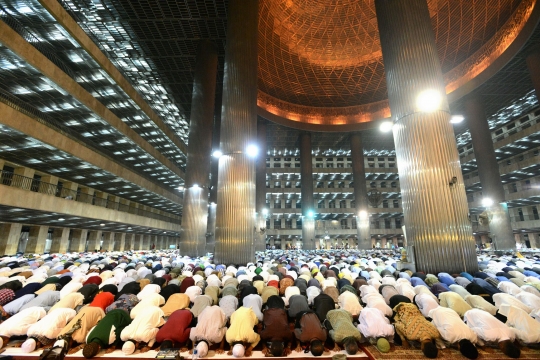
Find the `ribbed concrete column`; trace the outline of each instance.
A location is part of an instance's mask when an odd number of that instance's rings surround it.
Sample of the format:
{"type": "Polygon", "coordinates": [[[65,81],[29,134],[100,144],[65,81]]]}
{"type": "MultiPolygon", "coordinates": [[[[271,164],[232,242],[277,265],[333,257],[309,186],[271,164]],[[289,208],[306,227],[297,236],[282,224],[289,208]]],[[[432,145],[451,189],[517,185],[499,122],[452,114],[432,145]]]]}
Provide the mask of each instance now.
{"type": "Polygon", "coordinates": [[[208,194],[212,141],[212,132],[217,70],[217,48],[211,41],[204,40],[199,43],[196,64],[192,96],[192,102],[185,184],[182,224],[184,231],[181,244],[181,254],[196,257],[204,255],[206,248],[206,238],[208,211],[208,194]]]}
{"type": "Polygon", "coordinates": [[[493,201],[493,205],[485,209],[493,214],[489,227],[495,250],[506,250],[515,249],[510,217],[507,204],[505,200],[505,194],[499,171],[499,165],[495,153],[492,139],[481,96],[468,97],[465,103],[465,114],[471,135],[473,148],[475,155],[480,181],[482,188],[482,195],[484,199],[488,198],[493,201]]]}
{"type": "MultiPolygon", "coordinates": [[[[210,191],[209,195],[208,218],[207,230],[206,249],[206,253],[215,253],[215,243],[217,200],[218,177],[219,163],[219,158],[211,157],[211,168],[210,191]]],[[[220,147],[221,110],[222,106],[221,95],[219,93],[216,99],[215,110],[212,145],[213,149],[219,149],[220,147]]]]}
{"type": "Polygon", "coordinates": [[[26,254],[35,253],[40,254],[44,253],[47,238],[48,234],[49,226],[31,226],[25,251],[26,254]]]}
{"type": "Polygon", "coordinates": [[[371,243],[370,226],[367,193],[367,188],[365,176],[365,168],[363,150],[362,138],[360,133],[354,133],[350,136],[350,140],[352,163],[354,194],[356,209],[357,229],[358,245],[358,249],[371,249],[371,243]]]}
{"type": "Polygon", "coordinates": [[[444,272],[476,271],[478,267],[476,257],[474,240],[468,218],[468,207],[453,128],[450,122],[450,116],[443,78],[426,0],[375,0],[376,11],[388,89],[390,108],[395,125],[393,131],[400,182],[405,223],[409,245],[414,246],[413,254],[417,270],[432,273],[444,272]],[[423,112],[416,102],[425,91],[435,92],[440,99],[439,105],[436,101],[427,101],[437,109],[431,112],[423,112]],[[457,180],[453,187],[448,184],[454,176],[457,180]]]}
{"type": "Polygon", "coordinates": [[[536,45],[530,53],[526,58],[526,61],[530,76],[534,86],[537,99],[540,99],[540,45],[536,45]]]}
{"type": "Polygon", "coordinates": [[[315,226],[315,221],[314,217],[315,213],[314,204],[313,183],[312,162],[312,155],[311,134],[306,132],[300,133],[300,149],[301,181],[301,194],[302,216],[302,231],[303,249],[308,250],[316,249],[315,226]]]}
{"type": "Polygon", "coordinates": [[[256,169],[256,207],[257,215],[256,236],[255,251],[264,251],[266,247],[266,219],[267,215],[266,202],[266,154],[267,150],[266,143],[266,124],[264,120],[260,119],[257,123],[257,136],[260,156],[257,158],[256,169]]]}
{"type": "Polygon", "coordinates": [[[126,233],[115,233],[114,245],[113,249],[115,250],[113,251],[124,251],[125,245],[126,233]]]}
{"type": "Polygon", "coordinates": [[[133,250],[137,251],[142,249],[143,237],[143,235],[139,234],[135,234],[134,237],[134,241],[133,250]]]}
{"type": "Polygon", "coordinates": [[[523,243],[523,240],[521,234],[519,233],[517,233],[512,235],[514,235],[514,240],[517,248],[517,244],[520,244],[520,247],[523,243]]]}
{"type": "Polygon", "coordinates": [[[538,248],[540,244],[539,237],[537,233],[528,233],[530,245],[532,249],[536,249],[538,248]]]}
{"type": "Polygon", "coordinates": [[[207,239],[206,250],[207,253],[215,253],[215,240],[216,222],[216,218],[217,204],[214,202],[210,202],[208,209],[208,222],[207,231],[208,235],[207,239]]]}
{"type": "Polygon", "coordinates": [[[22,229],[22,224],[16,223],[2,223],[0,226],[0,254],[5,255],[16,255],[22,229]]]}
{"type": "Polygon", "coordinates": [[[129,233],[127,233],[125,239],[124,251],[129,251],[134,249],[134,244],[135,234],[129,233]]]}
{"type": "Polygon", "coordinates": [[[88,231],[84,229],[73,229],[71,232],[70,252],[84,252],[85,250],[86,242],[88,234],[88,231]]]}
{"type": "Polygon", "coordinates": [[[100,230],[90,230],[88,234],[88,241],[86,246],[86,250],[89,252],[99,252],[100,249],[103,232],[100,230]]]}
{"type": "Polygon", "coordinates": [[[150,249],[151,239],[151,235],[144,235],[143,237],[142,246],[142,250],[148,250],[150,249]]]}
{"type": "Polygon", "coordinates": [[[70,229],[68,228],[55,228],[53,231],[51,244],[50,253],[63,253],[67,252],[69,243],[69,239],[70,229]]]}
{"type": "Polygon", "coordinates": [[[103,232],[103,236],[102,249],[104,251],[112,251],[114,247],[115,232],[103,232]]]}
{"type": "Polygon", "coordinates": [[[223,91],[221,126],[221,150],[223,154],[219,161],[218,180],[218,195],[216,219],[216,246],[215,263],[236,264],[251,262],[254,258],[255,194],[255,159],[246,154],[247,147],[255,143],[256,137],[257,105],[257,68],[258,0],[245,1],[239,0],[229,0],[223,91]]]}

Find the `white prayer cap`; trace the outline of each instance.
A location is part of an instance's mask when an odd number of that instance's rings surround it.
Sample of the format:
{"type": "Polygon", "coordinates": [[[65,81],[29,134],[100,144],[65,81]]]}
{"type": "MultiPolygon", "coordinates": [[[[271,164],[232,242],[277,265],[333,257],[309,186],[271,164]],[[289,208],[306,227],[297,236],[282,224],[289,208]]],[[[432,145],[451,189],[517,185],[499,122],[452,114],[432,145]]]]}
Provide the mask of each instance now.
{"type": "Polygon", "coordinates": [[[29,353],[35,350],[37,344],[35,339],[31,338],[28,338],[27,340],[23,342],[21,346],[21,350],[26,353],[29,353]]]}
{"type": "Polygon", "coordinates": [[[126,355],[130,355],[134,353],[135,351],[135,344],[131,341],[126,341],[122,347],[122,352],[126,355]]]}
{"type": "Polygon", "coordinates": [[[206,342],[202,341],[198,343],[196,348],[199,357],[205,357],[208,353],[208,345],[206,342]]]}
{"type": "Polygon", "coordinates": [[[233,346],[232,353],[234,357],[239,358],[244,356],[244,354],[245,350],[243,345],[241,344],[237,344],[233,346]]]}

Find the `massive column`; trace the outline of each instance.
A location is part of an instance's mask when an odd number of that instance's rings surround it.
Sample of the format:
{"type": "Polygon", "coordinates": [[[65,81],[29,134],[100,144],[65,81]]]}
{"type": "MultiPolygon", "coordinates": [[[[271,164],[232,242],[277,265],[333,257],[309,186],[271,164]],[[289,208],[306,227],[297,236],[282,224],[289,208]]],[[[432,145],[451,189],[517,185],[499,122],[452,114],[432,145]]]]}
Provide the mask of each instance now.
{"type": "Polygon", "coordinates": [[[540,101],[540,45],[536,45],[530,52],[528,56],[526,57],[526,61],[530,76],[534,86],[536,95],[540,101]]]}
{"type": "Polygon", "coordinates": [[[113,249],[115,250],[113,251],[124,251],[125,245],[126,233],[116,233],[115,236],[113,249]]]}
{"type": "Polygon", "coordinates": [[[181,244],[181,254],[196,257],[204,255],[206,251],[206,240],[208,209],[208,194],[212,139],[212,129],[214,113],[214,106],[217,70],[217,50],[215,45],[206,39],[199,43],[197,55],[192,95],[192,101],[186,170],[182,223],[184,232],[181,244]]]}
{"type": "Polygon", "coordinates": [[[135,234],[134,239],[133,246],[133,250],[138,251],[142,249],[143,241],[143,235],[141,234],[135,234]]]}
{"type": "MultiPolygon", "coordinates": [[[[208,210],[207,236],[206,243],[206,253],[215,253],[215,243],[217,200],[218,174],[219,158],[212,156],[211,162],[210,185],[209,203],[208,210]]],[[[216,97],[215,112],[212,145],[213,149],[219,149],[220,145],[221,110],[222,101],[221,100],[222,95],[218,94],[216,97]]]]}
{"type": "Polygon", "coordinates": [[[352,164],[354,195],[356,207],[357,227],[358,249],[372,249],[371,243],[370,226],[368,207],[367,190],[365,175],[365,170],[362,139],[360,133],[353,133],[350,137],[352,164]]]}
{"type": "Polygon", "coordinates": [[[84,252],[85,250],[87,237],[88,235],[88,230],[82,229],[73,229],[71,232],[71,236],[72,236],[70,244],[70,249],[68,249],[72,252],[84,252]]]}
{"type": "Polygon", "coordinates": [[[486,206],[486,210],[492,214],[492,218],[489,226],[493,241],[494,248],[497,250],[504,250],[515,249],[515,245],[510,216],[508,212],[508,208],[505,198],[505,194],[499,171],[499,165],[496,158],[492,139],[481,96],[474,96],[466,99],[465,104],[465,114],[471,135],[473,148],[477,164],[480,181],[482,188],[482,195],[484,199],[493,201],[492,205],[486,206]]]}
{"type": "Polygon", "coordinates": [[[246,150],[255,143],[256,137],[257,105],[257,68],[258,0],[245,1],[239,0],[230,0],[228,10],[227,33],[222,105],[221,130],[220,135],[222,155],[219,161],[218,180],[218,195],[216,219],[216,246],[215,263],[248,263],[254,259],[255,193],[255,159],[249,156],[246,150]]]}
{"type": "Polygon", "coordinates": [[[114,244],[115,234],[114,232],[103,232],[103,237],[102,250],[105,251],[113,251],[114,244]]]}
{"type": "Polygon", "coordinates": [[[0,226],[0,254],[5,255],[16,255],[17,251],[22,229],[22,224],[16,223],[2,223],[0,226]]]}
{"type": "Polygon", "coordinates": [[[266,248],[266,220],[268,209],[266,209],[266,123],[261,118],[257,123],[257,134],[259,149],[259,157],[257,158],[256,169],[256,210],[257,214],[256,235],[255,251],[264,251],[266,248]]]}
{"type": "Polygon", "coordinates": [[[49,226],[32,226],[30,229],[28,240],[25,251],[25,253],[34,253],[41,254],[44,252],[47,238],[48,234],[49,226]]]}
{"type": "Polygon", "coordinates": [[[303,249],[308,250],[312,250],[316,248],[315,229],[315,221],[314,217],[315,213],[314,204],[313,183],[312,160],[311,133],[304,132],[300,134],[300,149],[301,181],[301,195],[302,217],[302,231],[303,249]]]}
{"type": "Polygon", "coordinates": [[[70,229],[68,228],[55,228],[53,231],[51,246],[50,251],[51,254],[56,253],[63,253],[67,252],[69,243],[69,239],[70,229]]]}
{"type": "Polygon", "coordinates": [[[134,250],[134,244],[135,234],[131,233],[127,233],[125,239],[125,250],[134,250]]]}
{"type": "Polygon", "coordinates": [[[103,232],[100,230],[90,230],[88,236],[88,242],[86,248],[89,252],[99,251],[100,249],[102,237],[103,232]]]}
{"type": "Polygon", "coordinates": [[[468,218],[468,207],[453,128],[450,122],[450,116],[443,78],[426,0],[375,0],[375,4],[387,83],[390,107],[394,124],[393,131],[400,181],[405,224],[408,240],[417,270],[432,273],[444,272],[476,271],[478,267],[473,236],[468,218]],[[455,176],[456,181],[449,185],[455,176]]]}

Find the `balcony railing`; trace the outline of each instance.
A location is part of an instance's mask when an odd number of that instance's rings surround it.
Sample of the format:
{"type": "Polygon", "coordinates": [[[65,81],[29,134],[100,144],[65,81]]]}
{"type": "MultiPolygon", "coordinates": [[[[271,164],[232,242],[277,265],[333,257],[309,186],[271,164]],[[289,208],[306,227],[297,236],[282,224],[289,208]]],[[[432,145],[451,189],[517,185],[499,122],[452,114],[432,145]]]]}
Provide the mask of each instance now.
{"type": "Polygon", "coordinates": [[[96,197],[95,195],[85,194],[77,191],[64,188],[60,186],[35,179],[23,176],[10,172],[1,170],[0,173],[0,184],[15,187],[26,190],[62,198],[69,200],[85,203],[110,209],[168,222],[177,222],[178,220],[173,217],[156,213],[129,205],[123,204],[118,202],[110,201],[108,199],[96,197]]]}

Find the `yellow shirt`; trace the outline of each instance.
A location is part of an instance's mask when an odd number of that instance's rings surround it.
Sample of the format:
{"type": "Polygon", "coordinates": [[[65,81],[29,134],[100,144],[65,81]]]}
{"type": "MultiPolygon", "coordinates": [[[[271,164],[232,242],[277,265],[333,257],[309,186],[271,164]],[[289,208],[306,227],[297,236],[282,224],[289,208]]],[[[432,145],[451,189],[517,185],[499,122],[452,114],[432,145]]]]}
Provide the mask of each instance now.
{"type": "Polygon", "coordinates": [[[472,309],[472,308],[458,293],[452,292],[444,292],[439,294],[440,305],[451,309],[458,313],[460,317],[464,316],[465,312],[472,309]]]}
{"type": "Polygon", "coordinates": [[[258,320],[255,314],[251,308],[241,307],[231,315],[230,322],[230,326],[226,333],[226,341],[230,344],[241,341],[250,343],[254,348],[260,340],[260,336],[253,330],[254,326],[258,324],[258,320]]]}

